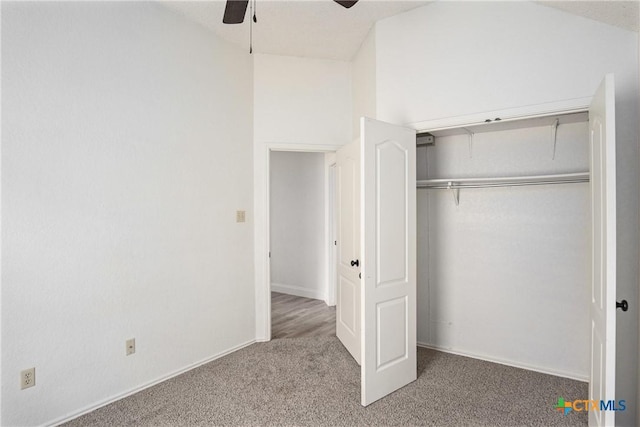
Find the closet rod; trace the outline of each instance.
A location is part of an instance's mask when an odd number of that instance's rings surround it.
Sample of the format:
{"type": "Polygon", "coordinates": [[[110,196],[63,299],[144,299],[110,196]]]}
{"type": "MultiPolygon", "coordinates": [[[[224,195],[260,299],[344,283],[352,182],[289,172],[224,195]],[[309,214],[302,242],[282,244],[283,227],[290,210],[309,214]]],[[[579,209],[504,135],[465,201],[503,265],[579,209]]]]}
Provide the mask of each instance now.
{"type": "Polygon", "coordinates": [[[509,177],[471,178],[462,178],[456,179],[452,178],[442,179],[434,179],[420,180],[416,181],[417,188],[438,189],[484,188],[538,185],[581,183],[589,182],[590,172],[581,172],[579,173],[573,173],[529,176],[509,177]]]}

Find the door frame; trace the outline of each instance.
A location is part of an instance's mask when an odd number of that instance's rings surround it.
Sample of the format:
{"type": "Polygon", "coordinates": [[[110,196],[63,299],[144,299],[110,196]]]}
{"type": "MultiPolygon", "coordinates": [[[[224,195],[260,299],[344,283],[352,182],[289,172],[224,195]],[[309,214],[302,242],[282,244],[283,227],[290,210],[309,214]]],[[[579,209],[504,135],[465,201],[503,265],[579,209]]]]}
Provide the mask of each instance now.
{"type": "MultiPolygon", "coordinates": [[[[255,216],[254,233],[255,243],[254,260],[255,288],[256,292],[255,301],[256,306],[255,310],[256,342],[265,342],[271,340],[271,303],[270,264],[269,260],[270,244],[270,155],[272,151],[318,153],[331,153],[337,151],[339,145],[294,144],[290,143],[271,143],[261,144],[260,148],[256,142],[254,153],[254,206],[255,216]]],[[[325,265],[327,280],[329,280],[329,266],[330,256],[328,243],[331,238],[327,219],[328,201],[328,164],[325,160],[325,247],[327,251],[327,267],[325,265]]],[[[329,282],[326,288],[329,289],[329,282]]]]}
{"type": "Polygon", "coordinates": [[[325,301],[328,306],[336,306],[337,280],[337,249],[336,245],[337,237],[336,185],[337,171],[335,153],[327,153],[325,156],[325,171],[326,175],[325,198],[325,226],[327,233],[327,275],[327,292],[325,301]]]}

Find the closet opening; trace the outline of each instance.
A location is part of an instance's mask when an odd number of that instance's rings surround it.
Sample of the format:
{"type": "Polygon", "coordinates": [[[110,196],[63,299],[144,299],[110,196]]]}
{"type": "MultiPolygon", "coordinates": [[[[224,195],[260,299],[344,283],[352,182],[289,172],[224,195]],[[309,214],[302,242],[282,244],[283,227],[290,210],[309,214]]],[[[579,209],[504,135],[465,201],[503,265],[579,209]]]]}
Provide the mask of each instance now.
{"type": "Polygon", "coordinates": [[[418,281],[418,324],[427,326],[419,329],[418,343],[422,346],[583,381],[589,381],[591,331],[589,314],[591,281],[591,214],[589,176],[589,122],[587,112],[566,114],[429,131],[418,135],[417,163],[418,281]]]}
{"type": "MultiPolygon", "coordinates": [[[[429,303],[419,307],[418,319],[427,325],[419,334],[418,341],[424,346],[541,372],[588,382],[588,401],[615,403],[616,339],[616,233],[616,149],[614,76],[607,74],[592,98],[572,100],[514,110],[507,122],[489,119],[481,125],[477,115],[460,125],[417,127],[431,130],[436,144],[422,148],[418,186],[428,190],[418,190],[418,206],[421,235],[418,255],[426,258],[418,274],[418,294],[429,303]],[[527,114],[532,120],[518,120],[527,114]]],[[[615,425],[615,411],[588,411],[588,425],[615,425]]]]}

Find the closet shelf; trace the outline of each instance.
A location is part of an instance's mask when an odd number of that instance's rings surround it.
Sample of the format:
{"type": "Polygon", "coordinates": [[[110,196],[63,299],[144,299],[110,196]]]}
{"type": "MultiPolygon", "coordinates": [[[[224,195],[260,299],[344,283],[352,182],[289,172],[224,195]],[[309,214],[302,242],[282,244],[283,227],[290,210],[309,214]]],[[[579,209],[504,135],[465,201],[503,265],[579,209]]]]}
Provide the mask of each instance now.
{"type": "Polygon", "coordinates": [[[421,180],[416,180],[417,188],[434,189],[451,189],[474,188],[507,187],[517,186],[540,185],[558,184],[579,183],[589,182],[590,175],[589,172],[581,172],[577,173],[570,173],[543,175],[508,177],[467,178],[445,178],[421,180]]]}
{"type": "MultiPolygon", "coordinates": [[[[486,132],[490,132],[528,128],[538,127],[555,126],[576,123],[588,123],[588,113],[584,111],[580,112],[573,112],[534,117],[522,118],[509,118],[489,120],[482,122],[469,123],[465,125],[448,126],[446,127],[426,128],[425,131],[436,138],[441,137],[454,135],[477,134],[486,132]]],[[[418,132],[419,135],[425,132],[418,132]]]]}

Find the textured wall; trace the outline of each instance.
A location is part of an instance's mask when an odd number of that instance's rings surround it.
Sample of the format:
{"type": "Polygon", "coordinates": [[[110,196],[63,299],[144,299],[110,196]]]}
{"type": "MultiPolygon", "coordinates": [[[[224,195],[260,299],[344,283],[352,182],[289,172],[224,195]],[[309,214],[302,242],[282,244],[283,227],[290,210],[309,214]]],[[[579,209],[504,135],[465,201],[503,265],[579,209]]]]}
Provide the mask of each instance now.
{"type": "Polygon", "coordinates": [[[351,66],[349,62],[262,54],[256,54],[254,58],[254,126],[255,140],[260,143],[323,144],[343,144],[351,138],[351,66]]]}
{"type": "Polygon", "coordinates": [[[216,36],[153,3],[132,2],[2,3],[2,425],[31,425],[51,423],[254,340],[254,312],[252,200],[252,64],[249,55],[218,40],[216,36]],[[36,366],[36,387],[20,391],[19,371],[36,366]],[[137,354],[125,357],[125,339],[136,337],[137,354]],[[248,223],[235,223],[235,209],[247,209],[248,223]]]}
{"type": "Polygon", "coordinates": [[[376,53],[375,36],[376,32],[374,26],[369,33],[367,37],[363,42],[359,50],[352,60],[352,128],[353,138],[358,137],[360,132],[360,118],[364,116],[375,119],[377,115],[376,108],[376,53]]]}

